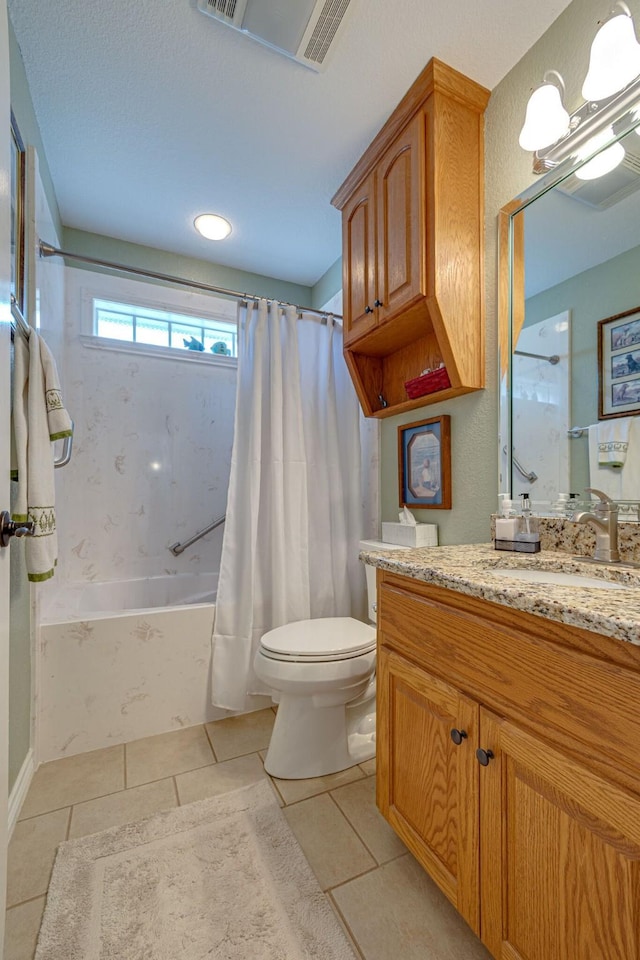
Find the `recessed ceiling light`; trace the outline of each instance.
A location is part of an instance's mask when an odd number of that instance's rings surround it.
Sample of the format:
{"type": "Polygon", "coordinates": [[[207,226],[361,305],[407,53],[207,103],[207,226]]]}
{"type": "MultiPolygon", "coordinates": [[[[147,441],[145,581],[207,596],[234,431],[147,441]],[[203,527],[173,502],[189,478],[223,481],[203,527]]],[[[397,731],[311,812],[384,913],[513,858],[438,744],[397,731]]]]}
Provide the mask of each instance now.
{"type": "Polygon", "coordinates": [[[231,233],[232,229],[231,224],[224,218],[218,215],[212,214],[203,214],[196,217],[194,221],[194,225],[197,231],[204,237],[211,240],[220,240],[224,239],[231,233]]]}

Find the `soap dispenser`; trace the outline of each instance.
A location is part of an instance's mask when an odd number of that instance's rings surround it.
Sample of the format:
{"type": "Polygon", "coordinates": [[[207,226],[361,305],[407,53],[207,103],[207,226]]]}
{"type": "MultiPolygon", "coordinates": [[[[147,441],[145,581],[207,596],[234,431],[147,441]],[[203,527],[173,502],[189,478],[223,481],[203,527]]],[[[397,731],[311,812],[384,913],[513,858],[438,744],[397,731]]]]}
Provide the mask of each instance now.
{"type": "Polygon", "coordinates": [[[512,500],[501,494],[500,501],[500,514],[495,521],[495,535],[494,546],[496,550],[513,551],[518,527],[518,517],[512,500]]]}
{"type": "Polygon", "coordinates": [[[521,502],[521,513],[518,519],[518,525],[515,538],[515,545],[514,549],[519,552],[534,553],[540,551],[541,547],[540,540],[538,519],[532,516],[530,498],[528,493],[520,494],[521,502]]]}

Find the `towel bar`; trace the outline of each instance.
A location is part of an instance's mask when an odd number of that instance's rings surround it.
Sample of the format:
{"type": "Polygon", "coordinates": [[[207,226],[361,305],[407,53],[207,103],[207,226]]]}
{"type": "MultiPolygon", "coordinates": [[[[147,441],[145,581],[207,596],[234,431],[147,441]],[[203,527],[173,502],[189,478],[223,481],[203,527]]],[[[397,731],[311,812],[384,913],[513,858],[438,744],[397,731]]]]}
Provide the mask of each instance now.
{"type": "MultiPolygon", "coordinates": [[[[61,468],[67,465],[70,461],[72,453],[73,439],[73,431],[72,434],[64,438],[62,450],[60,456],[56,459],[54,459],[54,468],[61,468]]],[[[72,431],[74,430],[74,421],[71,421],[72,431]]]]}

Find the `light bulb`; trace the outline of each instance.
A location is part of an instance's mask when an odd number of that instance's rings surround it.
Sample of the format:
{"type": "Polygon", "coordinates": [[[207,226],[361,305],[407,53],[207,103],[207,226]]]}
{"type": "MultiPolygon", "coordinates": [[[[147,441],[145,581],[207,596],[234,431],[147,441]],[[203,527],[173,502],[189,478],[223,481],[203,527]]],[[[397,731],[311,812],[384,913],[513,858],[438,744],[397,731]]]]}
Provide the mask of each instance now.
{"type": "Polygon", "coordinates": [[[640,74],[640,46],[637,42],[632,17],[626,13],[620,13],[610,18],[601,26],[592,43],[588,73],[583,84],[582,95],[586,101],[596,101],[608,98],[624,88],[640,74]]]}
{"type": "Polygon", "coordinates": [[[212,214],[203,214],[196,217],[194,221],[194,225],[197,231],[204,237],[211,240],[221,240],[226,238],[231,233],[232,229],[231,224],[224,218],[218,215],[212,214]]]}
{"type": "Polygon", "coordinates": [[[539,150],[554,144],[569,132],[570,118],[563,104],[560,89],[551,83],[544,83],[533,92],[528,102],[526,112],[525,121],[519,137],[519,144],[524,150],[531,151],[539,150]]]}
{"type": "MultiPolygon", "coordinates": [[[[617,142],[602,150],[575,172],[575,176],[581,180],[591,180],[596,179],[610,172],[621,163],[625,155],[625,151],[621,143],[617,142]]],[[[591,138],[580,150],[578,154],[578,159],[583,159],[599,149],[605,147],[614,136],[612,127],[608,127],[600,133],[591,138]]]]}

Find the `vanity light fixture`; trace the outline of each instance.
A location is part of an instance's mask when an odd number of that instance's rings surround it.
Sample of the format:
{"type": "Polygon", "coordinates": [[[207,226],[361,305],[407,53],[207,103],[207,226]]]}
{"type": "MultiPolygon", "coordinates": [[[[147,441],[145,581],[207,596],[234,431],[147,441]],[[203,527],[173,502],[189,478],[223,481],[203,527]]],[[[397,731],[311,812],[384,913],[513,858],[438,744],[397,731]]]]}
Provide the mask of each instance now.
{"type": "MultiPolygon", "coordinates": [[[[520,135],[520,146],[534,153],[533,171],[539,174],[548,172],[570,156],[583,160],[616,138],[612,123],[640,104],[640,45],[637,40],[633,20],[628,7],[622,0],[615,0],[609,16],[599,29],[592,44],[589,69],[581,91],[586,101],[567,119],[560,92],[564,92],[564,82],[556,71],[545,72],[543,85],[533,91],[528,103],[525,122],[520,135]]],[[[588,163],[576,175],[583,179],[594,179],[612,170],[624,157],[624,148],[615,142],[611,148],[588,163]]]]}
{"type": "Polygon", "coordinates": [[[629,8],[622,0],[616,0],[609,17],[600,28],[594,39],[591,47],[589,69],[582,88],[582,95],[585,100],[598,101],[605,99],[619,92],[640,74],[640,45],[637,41],[632,17],[629,8]],[[615,12],[618,6],[622,12],[615,12]]]}
{"type": "Polygon", "coordinates": [[[204,237],[211,240],[221,240],[229,236],[232,231],[232,227],[228,220],[221,216],[214,214],[201,214],[195,218],[194,225],[197,231],[204,237]]]}
{"type": "Polygon", "coordinates": [[[531,151],[539,150],[554,144],[570,132],[570,117],[562,102],[565,88],[561,75],[555,69],[545,72],[542,84],[532,93],[527,105],[525,122],[520,134],[519,143],[524,150],[531,151]]]}

